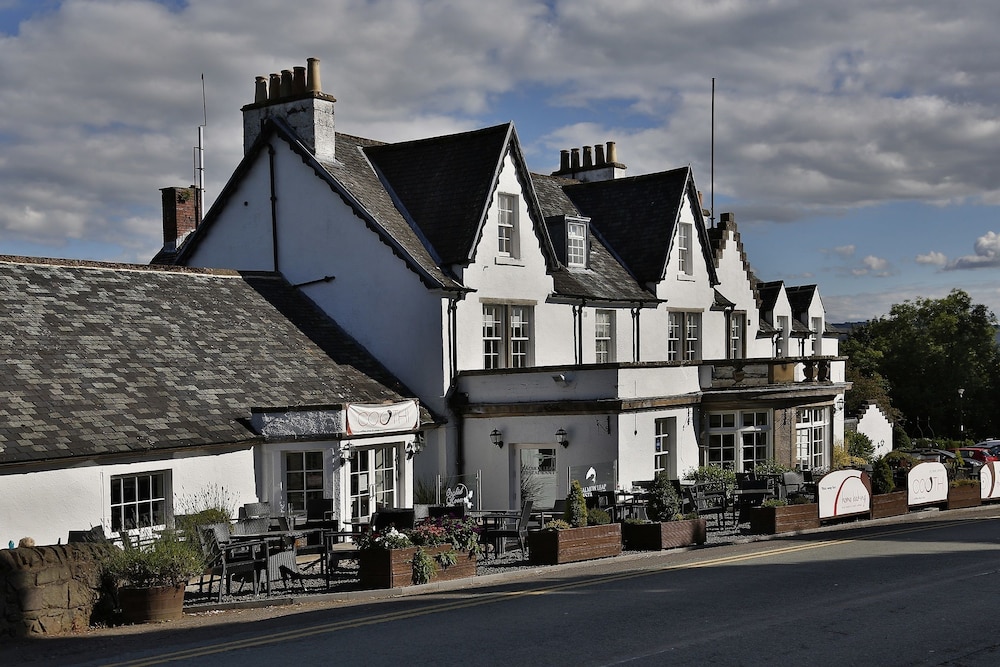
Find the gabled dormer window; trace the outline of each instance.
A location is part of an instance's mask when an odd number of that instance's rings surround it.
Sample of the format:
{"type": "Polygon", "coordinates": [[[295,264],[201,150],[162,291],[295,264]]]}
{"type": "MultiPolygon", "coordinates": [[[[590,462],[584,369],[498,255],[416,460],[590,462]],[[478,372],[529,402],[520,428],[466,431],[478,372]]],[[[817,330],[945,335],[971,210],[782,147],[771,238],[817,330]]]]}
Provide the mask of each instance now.
{"type": "Polygon", "coordinates": [[[518,241],[518,199],[517,195],[500,193],[498,197],[498,207],[499,211],[498,222],[498,254],[504,257],[517,258],[519,254],[518,241]]]}
{"type": "Polygon", "coordinates": [[[586,223],[578,221],[567,221],[566,227],[567,237],[566,241],[567,257],[567,266],[578,268],[587,268],[587,250],[588,246],[587,229],[586,223]]]}

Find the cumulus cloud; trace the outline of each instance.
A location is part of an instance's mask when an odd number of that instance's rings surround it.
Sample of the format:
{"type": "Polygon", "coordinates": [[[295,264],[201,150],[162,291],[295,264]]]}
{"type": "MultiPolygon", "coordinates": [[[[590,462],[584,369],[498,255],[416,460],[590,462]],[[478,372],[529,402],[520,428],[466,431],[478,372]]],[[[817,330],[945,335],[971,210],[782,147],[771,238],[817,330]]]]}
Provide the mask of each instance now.
{"type": "Polygon", "coordinates": [[[925,254],[918,255],[915,259],[916,263],[944,267],[948,262],[946,255],[937,251],[932,251],[925,254]]]}
{"type": "MultiPolygon", "coordinates": [[[[116,245],[142,262],[159,246],[158,188],[192,182],[192,150],[202,118],[201,74],[208,84],[207,172],[210,201],[242,156],[240,107],[253,99],[253,78],[321,57],[324,89],[337,97],[337,129],[378,139],[400,141],[514,120],[534,170],[553,169],[558,148],[615,139],[630,176],[690,163],[706,192],[710,167],[711,77],[716,77],[715,190],[744,221],[792,222],[900,200],[937,203],[961,201],[1000,202],[1000,168],[991,149],[999,142],[1000,46],[992,28],[1000,21],[1000,5],[992,0],[969,0],[958,14],[945,3],[871,3],[866,0],[696,3],[668,0],[512,0],[503,3],[391,0],[345,3],[310,0],[280,4],[265,0],[217,0],[207,3],[100,0],[75,0],[56,5],[0,35],[0,199],[0,239],[60,244],[73,237],[116,245]],[[274,40],[274,25],[295,26],[274,40]]],[[[856,268],[866,276],[886,273],[866,258],[856,268]]],[[[989,250],[976,248],[977,267],[988,264],[989,250]]],[[[849,258],[846,243],[833,253],[849,258]]]]}
{"type": "Polygon", "coordinates": [[[1000,267],[1000,235],[990,230],[985,235],[978,238],[974,245],[974,255],[968,255],[958,258],[946,266],[946,270],[956,270],[1000,267]]]}
{"type": "Polygon", "coordinates": [[[888,260],[871,255],[868,255],[861,260],[860,264],[854,267],[851,271],[852,275],[857,276],[862,276],[885,277],[892,274],[892,267],[888,260]]]}

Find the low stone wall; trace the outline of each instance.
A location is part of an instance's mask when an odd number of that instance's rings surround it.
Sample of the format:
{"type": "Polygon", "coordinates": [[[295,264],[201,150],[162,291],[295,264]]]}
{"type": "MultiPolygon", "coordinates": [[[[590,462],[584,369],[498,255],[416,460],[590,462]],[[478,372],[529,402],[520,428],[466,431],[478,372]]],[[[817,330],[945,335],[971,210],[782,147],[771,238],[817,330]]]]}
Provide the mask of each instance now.
{"type": "Polygon", "coordinates": [[[0,637],[55,634],[86,628],[91,622],[100,598],[99,556],[108,546],[99,544],[74,544],[38,547],[26,547],[0,550],[0,637]]]}

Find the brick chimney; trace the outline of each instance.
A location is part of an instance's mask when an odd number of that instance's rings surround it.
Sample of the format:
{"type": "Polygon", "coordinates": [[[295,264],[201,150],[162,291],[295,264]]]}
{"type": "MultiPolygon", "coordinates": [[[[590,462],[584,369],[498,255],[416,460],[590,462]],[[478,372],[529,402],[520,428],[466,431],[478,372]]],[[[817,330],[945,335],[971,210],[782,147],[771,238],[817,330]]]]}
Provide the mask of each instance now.
{"type": "Polygon", "coordinates": [[[623,172],[627,167],[617,161],[615,142],[609,141],[605,145],[584,146],[582,150],[583,159],[582,164],[580,159],[581,149],[561,150],[560,155],[560,168],[551,175],[574,179],[586,182],[609,180],[621,177],[623,172]]]}
{"type": "Polygon", "coordinates": [[[192,187],[170,187],[161,189],[163,226],[163,252],[172,253],[189,233],[195,230],[198,220],[197,199],[197,188],[192,187]]]}
{"type": "Polygon", "coordinates": [[[290,126],[302,143],[321,161],[335,161],[334,97],[321,92],[319,58],[308,58],[306,68],[301,66],[264,76],[256,76],[254,102],[243,107],[244,127],[244,151],[248,152],[260,134],[264,124],[269,119],[280,118],[290,126]]]}

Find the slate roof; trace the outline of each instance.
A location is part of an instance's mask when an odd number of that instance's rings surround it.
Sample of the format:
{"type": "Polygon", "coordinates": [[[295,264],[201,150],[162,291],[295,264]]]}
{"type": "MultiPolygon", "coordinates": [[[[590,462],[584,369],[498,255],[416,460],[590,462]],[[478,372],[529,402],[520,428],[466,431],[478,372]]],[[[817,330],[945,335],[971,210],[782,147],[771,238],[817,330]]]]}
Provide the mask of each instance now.
{"type": "Polygon", "coordinates": [[[282,408],[293,406],[333,407],[348,402],[378,403],[404,400],[414,395],[304,296],[276,275],[7,257],[0,257],[0,465],[18,463],[252,442],[258,439],[243,423],[253,407],[282,408]]]}

